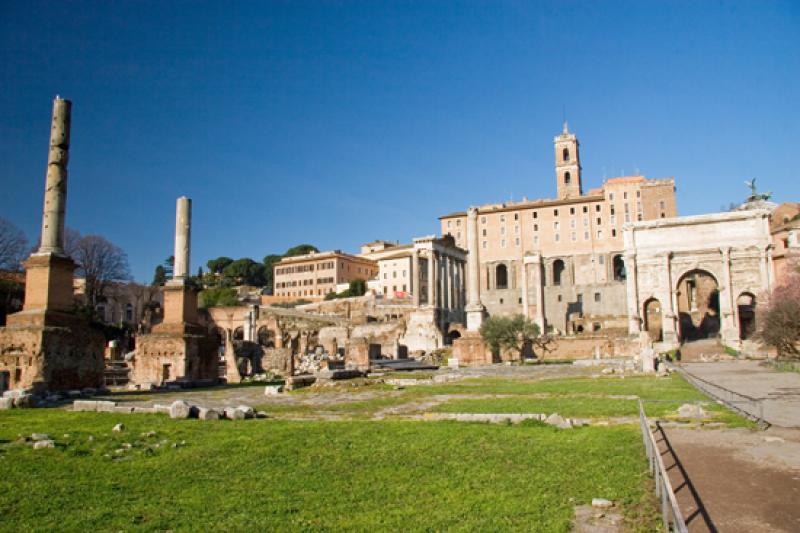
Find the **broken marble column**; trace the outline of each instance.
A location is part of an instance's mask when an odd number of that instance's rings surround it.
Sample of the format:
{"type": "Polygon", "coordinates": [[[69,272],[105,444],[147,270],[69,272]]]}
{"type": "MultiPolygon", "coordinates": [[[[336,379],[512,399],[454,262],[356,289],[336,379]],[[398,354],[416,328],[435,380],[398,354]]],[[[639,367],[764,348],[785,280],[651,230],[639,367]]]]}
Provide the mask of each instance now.
{"type": "Polygon", "coordinates": [[[57,96],[53,102],[53,106],[45,190],[41,241],[38,253],[42,254],[49,253],[60,255],[65,255],[64,246],[64,228],[67,186],[67,168],[69,156],[70,127],[71,123],[71,102],[57,96]]]}

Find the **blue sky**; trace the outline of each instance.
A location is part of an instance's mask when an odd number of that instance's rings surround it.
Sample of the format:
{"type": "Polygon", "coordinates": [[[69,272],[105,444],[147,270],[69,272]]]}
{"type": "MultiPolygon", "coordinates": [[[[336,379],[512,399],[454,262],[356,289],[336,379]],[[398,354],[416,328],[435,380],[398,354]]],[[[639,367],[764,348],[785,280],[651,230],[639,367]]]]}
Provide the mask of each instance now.
{"type": "Polygon", "coordinates": [[[800,5],[796,2],[559,2],[22,2],[0,2],[0,212],[36,240],[40,223],[51,101],[56,93],[74,101],[67,224],[84,233],[100,233],[126,250],[136,279],[149,282],[154,266],[171,253],[175,198],[184,194],[194,199],[193,268],[218,255],[260,258],[302,242],[354,251],[360,243],[379,238],[404,241],[438,231],[437,216],[477,203],[555,196],[552,139],[560,130],[564,112],[581,141],[584,189],[600,185],[603,178],[640,171],[649,177],[676,177],[679,214],[711,212],[748,194],[742,182],[753,177],[779,201],[800,201],[797,155],[800,125],[800,5]]]}

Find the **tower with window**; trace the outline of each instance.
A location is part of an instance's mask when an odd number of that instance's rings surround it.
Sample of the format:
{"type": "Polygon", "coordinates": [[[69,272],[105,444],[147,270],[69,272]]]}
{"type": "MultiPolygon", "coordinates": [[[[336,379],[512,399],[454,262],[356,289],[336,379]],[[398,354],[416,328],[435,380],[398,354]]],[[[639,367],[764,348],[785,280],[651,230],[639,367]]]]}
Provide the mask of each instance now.
{"type": "Polygon", "coordinates": [[[581,169],[579,155],[579,143],[575,134],[569,132],[567,123],[565,121],[562,133],[554,138],[556,167],[557,187],[558,198],[563,199],[577,197],[582,195],[581,176],[581,169]]]}

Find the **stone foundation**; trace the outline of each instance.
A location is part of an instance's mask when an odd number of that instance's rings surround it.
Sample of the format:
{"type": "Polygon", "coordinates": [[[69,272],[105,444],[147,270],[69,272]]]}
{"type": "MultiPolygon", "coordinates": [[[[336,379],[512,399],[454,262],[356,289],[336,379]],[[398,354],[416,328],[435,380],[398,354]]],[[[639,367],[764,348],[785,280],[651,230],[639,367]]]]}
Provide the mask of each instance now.
{"type": "Polygon", "coordinates": [[[480,334],[472,332],[468,332],[463,336],[454,340],[452,353],[453,357],[458,360],[459,365],[466,366],[488,365],[494,362],[491,351],[484,342],[480,334]]]}
{"type": "Polygon", "coordinates": [[[201,380],[218,380],[218,349],[215,340],[206,335],[189,332],[161,332],[138,336],[138,344],[131,374],[131,383],[161,385],[169,382],[178,381],[193,382],[201,380]]]}

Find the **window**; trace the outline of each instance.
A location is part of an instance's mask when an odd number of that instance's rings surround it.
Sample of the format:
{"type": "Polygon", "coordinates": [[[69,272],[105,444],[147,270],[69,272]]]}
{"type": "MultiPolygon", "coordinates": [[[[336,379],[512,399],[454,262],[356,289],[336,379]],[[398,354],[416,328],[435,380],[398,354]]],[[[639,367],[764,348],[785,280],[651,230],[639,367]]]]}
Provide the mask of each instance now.
{"type": "Polygon", "coordinates": [[[506,244],[506,242],[504,238],[502,241],[501,239],[501,247],[505,248],[506,244]]]}
{"type": "Polygon", "coordinates": [[[482,248],[485,249],[487,248],[487,241],[483,240],[485,241],[482,241],[482,248]]]}
{"type": "Polygon", "coordinates": [[[502,215],[500,217],[500,222],[503,223],[505,222],[505,217],[506,216],[502,215]]]}
{"type": "Polygon", "coordinates": [[[559,209],[554,209],[553,214],[553,215],[557,217],[559,213],[558,210],[559,209]]]}
{"type": "Polygon", "coordinates": [[[600,255],[599,258],[599,263],[600,265],[604,265],[605,261],[605,257],[604,255],[600,255]]]}
{"type": "Polygon", "coordinates": [[[596,212],[600,212],[601,210],[601,206],[600,204],[596,204],[595,207],[596,212]]]}
{"type": "Polygon", "coordinates": [[[558,295],[557,296],[557,300],[558,302],[562,302],[562,295],[560,294],[558,295]]]}
{"type": "Polygon", "coordinates": [[[616,225],[616,218],[613,214],[610,218],[610,223],[612,226],[616,225]]]}
{"type": "Polygon", "coordinates": [[[573,230],[576,226],[576,222],[575,219],[571,219],[570,222],[570,226],[573,230]]]}
{"type": "Polygon", "coordinates": [[[484,216],[482,217],[481,218],[481,223],[484,224],[486,223],[486,217],[484,216]]]}
{"type": "Polygon", "coordinates": [[[520,246],[520,239],[518,236],[515,240],[515,244],[516,246],[520,246]]]}
{"type": "Polygon", "coordinates": [[[598,225],[602,225],[602,222],[601,218],[597,218],[596,220],[596,224],[598,225]]]}
{"type": "Polygon", "coordinates": [[[571,182],[571,176],[570,172],[565,172],[564,177],[564,183],[566,184],[570,184],[571,182]]]}
{"type": "Polygon", "coordinates": [[[584,240],[589,240],[589,233],[588,231],[584,231],[584,240]]]}
{"type": "Polygon", "coordinates": [[[451,222],[452,221],[448,220],[446,225],[448,229],[449,228],[451,227],[451,222]]]}
{"type": "Polygon", "coordinates": [[[557,231],[559,230],[559,222],[557,221],[556,220],[553,224],[554,230],[557,231]]]}
{"type": "Polygon", "coordinates": [[[613,215],[615,214],[615,209],[613,205],[610,208],[610,214],[613,215]]]}
{"type": "Polygon", "coordinates": [[[665,208],[665,203],[662,199],[659,203],[660,209],[664,210],[665,208]]]}
{"type": "Polygon", "coordinates": [[[628,223],[630,222],[630,214],[626,212],[625,215],[625,222],[628,223]]]}
{"type": "Polygon", "coordinates": [[[614,199],[614,195],[613,193],[609,193],[609,201],[613,201],[614,199]]]}
{"type": "Polygon", "coordinates": [[[559,259],[553,262],[552,271],[552,277],[553,285],[561,285],[562,279],[562,275],[565,269],[565,265],[563,260],[559,259]]]}
{"type": "Polygon", "coordinates": [[[615,281],[624,281],[626,278],[626,270],[624,262],[622,256],[618,254],[613,257],[613,276],[615,281]]]}
{"type": "Polygon", "coordinates": [[[582,293],[578,293],[576,299],[577,303],[579,303],[579,304],[583,302],[583,297],[582,293]]]}
{"type": "Polygon", "coordinates": [[[537,235],[535,235],[533,239],[534,246],[539,244],[539,236],[537,235]]]}
{"type": "MultiPolygon", "coordinates": [[[[601,230],[597,230],[597,239],[602,239],[603,237],[603,231],[601,230]]],[[[602,265],[602,261],[601,259],[601,263],[602,265]]],[[[601,258],[602,260],[602,257],[601,258]]]]}
{"type": "Polygon", "coordinates": [[[515,234],[519,234],[519,229],[520,229],[518,225],[516,227],[515,225],[515,230],[514,232],[515,234]]]}
{"type": "Polygon", "coordinates": [[[538,212],[534,211],[533,213],[532,211],[532,218],[537,219],[538,217],[538,212]]]}
{"type": "Polygon", "coordinates": [[[565,161],[569,161],[570,159],[569,149],[568,148],[564,148],[562,151],[562,160],[565,161]]]}
{"type": "Polygon", "coordinates": [[[533,229],[534,232],[537,232],[538,230],[538,224],[534,224],[533,229]]]}
{"type": "Polygon", "coordinates": [[[572,231],[574,232],[571,232],[571,239],[574,243],[576,240],[576,232],[572,231]]]}
{"type": "Polygon", "coordinates": [[[641,197],[641,191],[637,190],[636,193],[636,197],[639,198],[641,197]]]}
{"type": "Polygon", "coordinates": [[[496,267],[495,275],[496,279],[496,289],[504,289],[508,288],[508,274],[507,267],[503,264],[501,264],[496,267]]]}
{"type": "Polygon", "coordinates": [[[519,220],[519,214],[517,213],[514,214],[514,219],[515,221],[519,220]]]}
{"type": "Polygon", "coordinates": [[[614,237],[615,237],[617,232],[616,233],[616,229],[612,229],[611,232],[611,236],[614,237]]]}
{"type": "Polygon", "coordinates": [[[482,236],[485,237],[487,236],[487,231],[484,227],[482,230],[482,236]]]}
{"type": "Polygon", "coordinates": [[[588,213],[588,206],[583,206],[582,211],[584,214],[588,213]]]}
{"type": "Polygon", "coordinates": [[[583,227],[586,228],[588,227],[589,223],[589,219],[585,217],[584,219],[583,217],[583,227]]]}
{"type": "Polygon", "coordinates": [[[661,212],[660,216],[661,218],[665,218],[665,213],[663,212],[661,212]]]}
{"type": "Polygon", "coordinates": [[[626,203],[624,205],[624,212],[627,213],[629,212],[629,205],[630,204],[626,203]]]}
{"type": "Polygon", "coordinates": [[[503,235],[505,234],[505,226],[501,226],[500,230],[500,234],[503,235]]]}
{"type": "Polygon", "coordinates": [[[456,221],[456,226],[460,226],[460,224],[461,220],[459,219],[457,220],[456,221]]]}
{"type": "Polygon", "coordinates": [[[627,196],[627,192],[623,192],[623,199],[627,199],[628,195],[627,196]]]}
{"type": "Polygon", "coordinates": [[[601,300],[601,295],[599,292],[595,292],[594,295],[594,301],[596,302],[600,302],[601,300]]]}
{"type": "Polygon", "coordinates": [[[554,237],[554,240],[557,242],[561,241],[560,240],[560,234],[556,233],[554,237]]]}
{"type": "Polygon", "coordinates": [[[570,215],[574,215],[575,213],[575,209],[576,208],[572,207],[570,209],[570,215]]]}

